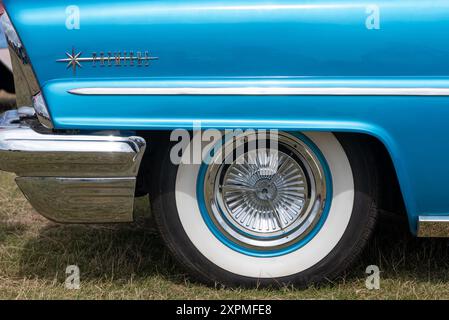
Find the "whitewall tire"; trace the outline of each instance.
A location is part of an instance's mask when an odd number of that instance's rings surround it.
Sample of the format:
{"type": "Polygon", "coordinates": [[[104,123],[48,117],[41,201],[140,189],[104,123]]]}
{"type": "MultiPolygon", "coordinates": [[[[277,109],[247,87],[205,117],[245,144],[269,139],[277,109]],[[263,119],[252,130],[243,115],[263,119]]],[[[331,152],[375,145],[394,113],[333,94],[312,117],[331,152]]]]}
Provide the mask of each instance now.
{"type": "MultiPolygon", "coordinates": [[[[376,174],[369,153],[357,139],[338,137],[331,133],[321,132],[302,133],[281,133],[275,166],[270,148],[258,149],[255,157],[259,166],[236,161],[215,165],[213,161],[208,164],[172,164],[168,157],[170,144],[158,150],[165,155],[155,172],[159,181],[151,194],[154,214],[162,236],[175,257],[197,277],[206,282],[218,282],[230,285],[298,284],[303,285],[333,277],[343,270],[360,251],[372,230],[376,216],[375,201],[376,174]],[[275,173],[267,173],[268,168],[276,168],[275,173]]],[[[251,160],[251,153],[247,152],[246,158],[251,160]]]]}

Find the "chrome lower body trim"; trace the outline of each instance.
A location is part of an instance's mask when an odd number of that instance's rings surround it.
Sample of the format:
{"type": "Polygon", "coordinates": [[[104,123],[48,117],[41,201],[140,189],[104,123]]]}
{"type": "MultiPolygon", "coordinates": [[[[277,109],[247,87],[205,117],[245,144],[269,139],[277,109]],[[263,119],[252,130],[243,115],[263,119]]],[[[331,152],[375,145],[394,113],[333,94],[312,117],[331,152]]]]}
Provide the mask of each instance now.
{"type": "Polygon", "coordinates": [[[418,223],[418,237],[430,237],[449,238],[449,216],[420,216],[418,223]]]}
{"type": "Polygon", "coordinates": [[[449,96],[449,88],[415,88],[411,87],[401,88],[379,88],[371,87],[367,88],[357,87],[262,87],[161,87],[112,87],[108,88],[104,87],[90,88],[78,88],[69,90],[68,93],[76,95],[110,95],[114,96],[121,95],[168,95],[203,95],[207,96],[214,95],[267,96],[449,96]]]}
{"type": "Polygon", "coordinates": [[[20,118],[17,111],[10,111],[0,116],[0,170],[12,172],[18,174],[17,183],[27,198],[38,212],[52,220],[64,223],[88,223],[123,222],[132,220],[135,184],[136,178],[145,149],[146,143],[143,138],[134,136],[128,137],[104,135],[79,135],[47,134],[39,133],[28,126],[20,123],[20,118]]]}

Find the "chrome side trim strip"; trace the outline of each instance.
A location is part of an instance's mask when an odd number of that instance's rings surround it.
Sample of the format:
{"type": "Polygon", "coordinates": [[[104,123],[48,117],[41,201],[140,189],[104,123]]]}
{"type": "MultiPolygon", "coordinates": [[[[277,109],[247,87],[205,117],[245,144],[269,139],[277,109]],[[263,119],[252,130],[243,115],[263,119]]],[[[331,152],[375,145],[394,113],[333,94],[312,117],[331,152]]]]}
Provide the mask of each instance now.
{"type": "Polygon", "coordinates": [[[235,87],[154,87],[120,87],[116,88],[110,87],[99,87],[95,88],[76,88],[67,91],[71,94],[78,95],[110,95],[114,96],[121,95],[204,95],[208,96],[213,95],[270,96],[365,96],[449,96],[449,88],[414,88],[410,87],[404,88],[390,88],[330,87],[235,87]]]}
{"type": "Polygon", "coordinates": [[[419,216],[418,225],[418,237],[436,237],[445,238],[449,237],[449,216],[419,216]]]}

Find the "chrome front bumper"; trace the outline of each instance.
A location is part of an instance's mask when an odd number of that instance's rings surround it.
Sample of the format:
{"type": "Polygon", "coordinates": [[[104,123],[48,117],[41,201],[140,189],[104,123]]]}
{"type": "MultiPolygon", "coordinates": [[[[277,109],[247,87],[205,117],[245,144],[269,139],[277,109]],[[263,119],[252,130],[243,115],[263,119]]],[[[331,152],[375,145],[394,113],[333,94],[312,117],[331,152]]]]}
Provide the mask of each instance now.
{"type": "Polygon", "coordinates": [[[137,175],[146,145],[144,138],[133,136],[128,137],[105,135],[79,135],[39,133],[21,120],[20,112],[12,110],[0,115],[0,170],[14,172],[19,176],[16,180],[19,187],[36,210],[49,219],[63,223],[92,223],[129,222],[133,220],[134,195],[137,175]]]}

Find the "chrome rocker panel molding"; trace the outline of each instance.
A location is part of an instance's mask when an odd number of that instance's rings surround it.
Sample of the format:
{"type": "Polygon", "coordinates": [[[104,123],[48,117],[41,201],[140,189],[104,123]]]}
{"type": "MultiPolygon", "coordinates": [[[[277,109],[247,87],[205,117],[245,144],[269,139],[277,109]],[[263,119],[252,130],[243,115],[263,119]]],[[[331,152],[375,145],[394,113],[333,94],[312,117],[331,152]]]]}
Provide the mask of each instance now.
{"type": "Polygon", "coordinates": [[[145,139],[135,136],[126,137],[103,135],[71,135],[38,133],[30,127],[21,123],[17,111],[11,110],[0,116],[0,170],[14,172],[19,176],[16,181],[27,198],[37,211],[51,220],[64,223],[88,223],[129,222],[133,220],[133,207],[136,178],[146,146],[145,139]]]}
{"type": "Polygon", "coordinates": [[[419,216],[418,225],[418,237],[427,237],[448,238],[449,236],[449,216],[419,216]]]}
{"type": "Polygon", "coordinates": [[[67,91],[71,94],[78,95],[126,95],[130,96],[135,95],[230,95],[281,96],[315,96],[313,95],[322,96],[449,96],[449,88],[414,88],[410,87],[404,88],[377,88],[373,87],[365,88],[336,87],[332,88],[328,87],[223,87],[219,88],[205,87],[120,87],[113,88],[98,87],[93,87],[89,88],[77,88],[67,91]]]}

